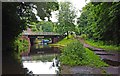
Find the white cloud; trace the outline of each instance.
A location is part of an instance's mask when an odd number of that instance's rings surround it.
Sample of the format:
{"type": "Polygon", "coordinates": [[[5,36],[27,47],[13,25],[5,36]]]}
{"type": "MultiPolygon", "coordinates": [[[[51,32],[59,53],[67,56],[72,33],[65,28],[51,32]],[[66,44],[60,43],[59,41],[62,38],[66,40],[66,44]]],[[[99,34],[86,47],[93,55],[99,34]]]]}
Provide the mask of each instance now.
{"type": "Polygon", "coordinates": [[[36,15],[37,15],[37,11],[34,7],[32,10],[32,12],[36,15]]]}
{"type": "Polygon", "coordinates": [[[87,0],[87,1],[86,0],[58,0],[58,2],[71,2],[75,8],[81,10],[83,6],[84,7],[86,5],[86,3],[89,3],[90,2],[90,0],[87,0]],[[86,2],[85,1],[86,1],[86,2]]]}
{"type": "Polygon", "coordinates": [[[42,21],[39,16],[36,15],[36,17],[38,21],[42,21]]]}
{"type": "MultiPolygon", "coordinates": [[[[57,0],[60,2],[71,2],[73,6],[74,8],[75,6],[75,10],[78,11],[76,13],[78,18],[79,17],[81,13],[80,12],[79,10],[83,10],[82,9],[86,4],[87,3],[91,2],[89,1],[91,0],[87,0],[85,3],[85,0],[57,0]]],[[[54,11],[50,13],[53,15],[50,17],[50,20],[53,22],[58,22],[58,20],[57,13],[58,15],[59,11],[54,11]]],[[[33,13],[36,15],[37,15],[37,10],[35,9],[33,9],[33,13]]],[[[39,16],[36,16],[36,17],[38,21],[42,21],[41,20],[39,16]]],[[[45,17],[45,21],[48,21],[48,19],[49,18],[45,17]]]]}
{"type": "MultiPolygon", "coordinates": [[[[77,15],[77,18],[75,18],[75,24],[77,24],[77,19],[81,14],[80,10],[82,10],[82,9],[85,5],[90,2],[90,0],[85,1],[85,0],[58,0],[58,2],[71,2],[72,5],[73,5],[73,7],[75,7],[76,15],[77,15]]],[[[53,17],[54,17],[54,16],[53,17]]],[[[54,19],[55,19],[55,18],[54,19]]]]}
{"type": "Polygon", "coordinates": [[[70,0],[70,1],[77,10],[82,10],[82,8],[86,5],[85,0],[70,0]]]}
{"type": "Polygon", "coordinates": [[[48,21],[48,17],[43,18],[46,20],[44,21],[48,21]]]}
{"type": "Polygon", "coordinates": [[[50,13],[53,15],[50,17],[50,20],[53,22],[58,22],[58,20],[57,13],[58,15],[59,11],[54,11],[50,13]]]}

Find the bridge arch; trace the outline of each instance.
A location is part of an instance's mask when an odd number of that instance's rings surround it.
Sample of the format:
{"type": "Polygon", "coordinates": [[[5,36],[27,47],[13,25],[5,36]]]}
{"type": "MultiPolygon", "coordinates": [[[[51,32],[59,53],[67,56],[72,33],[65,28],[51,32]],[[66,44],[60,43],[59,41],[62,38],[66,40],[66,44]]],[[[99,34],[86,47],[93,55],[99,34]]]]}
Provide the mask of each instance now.
{"type": "Polygon", "coordinates": [[[45,38],[51,38],[52,42],[52,43],[56,43],[57,42],[63,38],[65,37],[65,35],[61,35],[57,33],[51,32],[33,32],[29,30],[27,31],[25,31],[21,34],[24,36],[28,37],[30,40],[31,45],[33,45],[35,41],[35,39],[39,37],[44,39],[45,38]]]}

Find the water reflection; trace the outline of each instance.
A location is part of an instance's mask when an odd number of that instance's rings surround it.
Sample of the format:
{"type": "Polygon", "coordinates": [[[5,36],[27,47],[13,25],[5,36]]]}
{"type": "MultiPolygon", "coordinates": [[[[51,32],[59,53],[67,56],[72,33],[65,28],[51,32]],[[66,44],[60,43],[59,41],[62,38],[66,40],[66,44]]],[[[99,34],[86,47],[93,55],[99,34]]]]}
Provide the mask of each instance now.
{"type": "Polygon", "coordinates": [[[28,68],[29,72],[32,71],[34,75],[35,74],[57,74],[57,72],[58,70],[59,72],[58,67],[52,67],[52,63],[54,62],[46,62],[38,61],[40,62],[36,61],[38,62],[34,61],[23,61],[23,66],[24,68],[28,68]]]}
{"type": "Polygon", "coordinates": [[[54,58],[60,54],[60,52],[59,48],[53,47],[51,47],[46,44],[42,45],[40,44],[36,44],[32,46],[29,54],[27,55],[29,56],[22,56],[22,60],[23,68],[27,68],[28,69],[28,73],[31,74],[58,74],[59,70],[59,66],[60,66],[59,60],[58,60],[54,58]]]}
{"type": "Polygon", "coordinates": [[[44,45],[38,44],[34,44],[36,45],[31,46],[31,49],[29,55],[41,55],[48,54],[46,55],[51,54],[60,54],[60,49],[57,47],[51,47],[45,44],[44,45]]]}
{"type": "Polygon", "coordinates": [[[34,47],[36,49],[40,48],[49,47],[47,43],[43,43],[45,44],[35,44],[31,47],[34,47]]]}

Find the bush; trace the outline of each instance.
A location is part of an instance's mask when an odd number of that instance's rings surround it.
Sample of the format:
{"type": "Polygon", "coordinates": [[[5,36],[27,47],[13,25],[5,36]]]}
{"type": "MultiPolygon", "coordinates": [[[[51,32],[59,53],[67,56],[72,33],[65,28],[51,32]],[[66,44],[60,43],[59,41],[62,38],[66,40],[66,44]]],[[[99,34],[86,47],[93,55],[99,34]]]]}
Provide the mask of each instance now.
{"type": "Polygon", "coordinates": [[[29,42],[27,40],[23,39],[24,40],[18,39],[16,39],[14,45],[15,43],[15,50],[20,53],[23,52],[27,51],[29,47],[29,42]]]}
{"type": "Polygon", "coordinates": [[[86,34],[82,34],[80,37],[84,39],[88,38],[87,37],[87,35],[86,34]]]}
{"type": "Polygon", "coordinates": [[[84,60],[85,56],[84,58],[85,54],[84,56],[85,52],[85,49],[84,49],[82,44],[80,42],[76,41],[74,42],[73,42],[69,44],[62,49],[62,53],[60,57],[61,62],[64,64],[68,64],[72,66],[77,64],[77,65],[81,64],[79,62],[83,60],[84,60]]]}
{"type": "Polygon", "coordinates": [[[74,41],[76,42],[73,42],[69,44],[62,49],[62,52],[60,58],[61,63],[67,65],[73,66],[78,65],[84,65],[96,67],[108,66],[106,63],[101,60],[99,56],[98,56],[92,51],[88,49],[83,47],[83,45],[78,41],[74,41]]]}
{"type": "Polygon", "coordinates": [[[14,54],[15,58],[20,59],[20,57],[21,53],[25,52],[29,50],[29,47],[30,45],[28,40],[23,38],[16,38],[15,42],[14,40],[14,45],[13,45],[15,52],[14,50],[14,54]]]}

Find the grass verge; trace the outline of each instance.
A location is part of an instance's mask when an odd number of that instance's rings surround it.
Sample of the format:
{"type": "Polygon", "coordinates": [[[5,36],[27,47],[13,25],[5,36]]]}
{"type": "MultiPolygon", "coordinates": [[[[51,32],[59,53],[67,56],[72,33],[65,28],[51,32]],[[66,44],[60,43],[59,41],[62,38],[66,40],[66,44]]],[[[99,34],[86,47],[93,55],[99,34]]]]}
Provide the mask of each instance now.
{"type": "Polygon", "coordinates": [[[86,48],[84,48],[82,44],[77,40],[73,38],[66,38],[68,37],[65,38],[57,43],[52,45],[55,46],[63,46],[61,50],[62,52],[60,56],[60,61],[62,65],[76,66],[79,65],[84,66],[85,64],[85,66],[100,67],[108,66],[108,64],[107,64],[103,61],[101,60],[99,56],[98,56],[92,51],[86,48]]]}
{"type": "Polygon", "coordinates": [[[92,51],[87,48],[85,48],[86,52],[85,56],[86,54],[86,58],[87,59],[83,60],[83,65],[85,62],[85,64],[90,66],[101,67],[108,66],[108,64],[106,64],[103,60],[102,62],[101,58],[92,51]]]}
{"type": "Polygon", "coordinates": [[[86,43],[97,48],[99,48],[103,49],[107,51],[116,51],[120,52],[120,46],[112,45],[106,45],[101,41],[96,42],[92,40],[85,40],[85,44],[86,43]]]}
{"type": "Polygon", "coordinates": [[[109,65],[107,64],[101,60],[99,56],[98,56],[92,51],[88,49],[83,47],[83,45],[78,41],[74,41],[76,42],[73,42],[69,44],[62,49],[62,52],[60,58],[61,63],[64,65],[76,66],[79,65],[83,66],[84,64],[84,66],[99,67],[104,67],[109,65]]]}
{"type": "Polygon", "coordinates": [[[67,37],[63,39],[62,40],[55,44],[49,44],[50,46],[59,47],[63,47],[70,43],[74,42],[75,41],[77,40],[73,38],[67,38],[67,37]]]}

